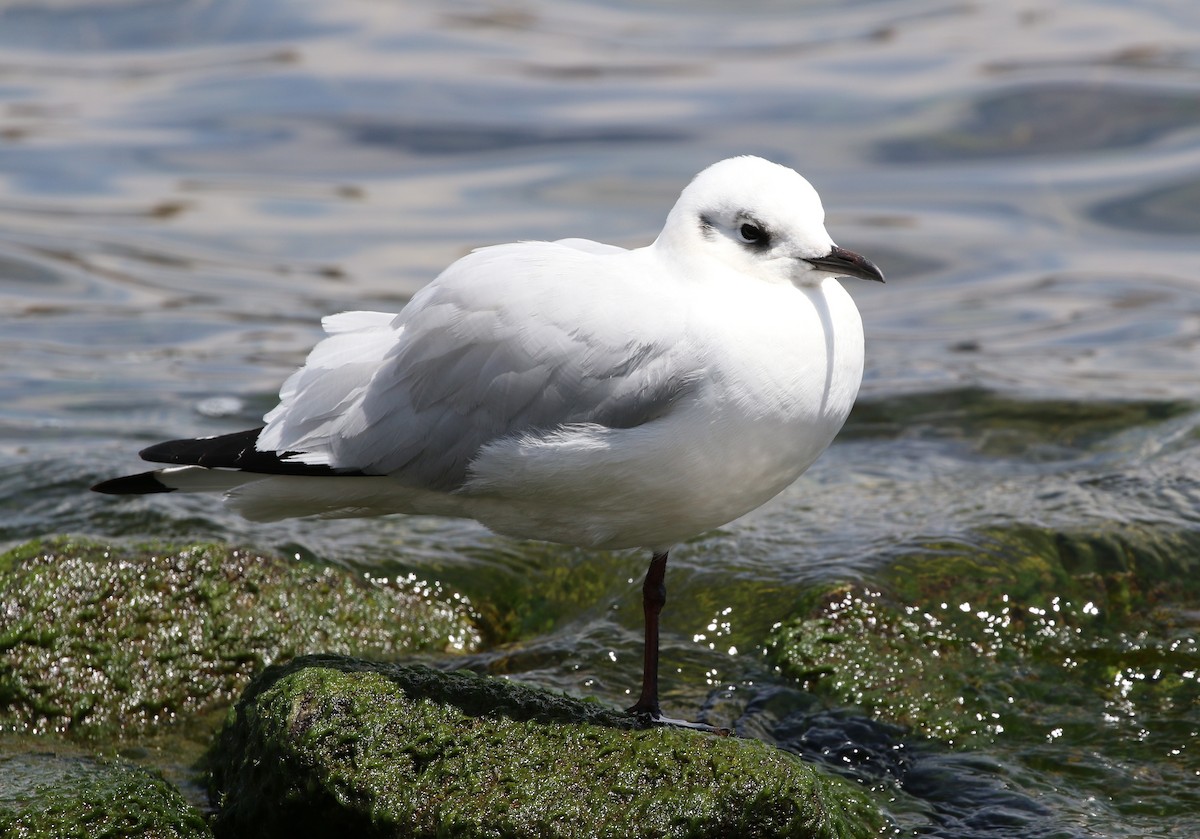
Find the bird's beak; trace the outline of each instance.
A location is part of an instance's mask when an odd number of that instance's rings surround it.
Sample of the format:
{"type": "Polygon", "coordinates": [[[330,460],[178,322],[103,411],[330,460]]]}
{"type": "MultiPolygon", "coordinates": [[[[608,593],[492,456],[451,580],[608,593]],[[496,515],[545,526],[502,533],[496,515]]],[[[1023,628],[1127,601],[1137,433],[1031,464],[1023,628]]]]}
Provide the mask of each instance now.
{"type": "Polygon", "coordinates": [[[858,254],[834,245],[829,253],[820,257],[806,259],[815,269],[838,276],[851,277],[873,281],[884,282],[883,274],[878,267],[866,258],[858,254]]]}

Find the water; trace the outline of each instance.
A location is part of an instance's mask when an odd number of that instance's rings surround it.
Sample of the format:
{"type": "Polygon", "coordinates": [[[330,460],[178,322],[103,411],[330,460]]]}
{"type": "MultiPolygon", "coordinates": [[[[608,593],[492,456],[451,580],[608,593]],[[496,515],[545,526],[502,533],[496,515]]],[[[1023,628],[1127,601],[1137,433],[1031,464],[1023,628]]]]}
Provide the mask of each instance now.
{"type": "MultiPolygon", "coordinates": [[[[842,437],[804,478],[766,509],[674,552],[664,653],[669,704],[745,721],[763,735],[837,765],[846,753],[893,755],[898,744],[918,755],[907,770],[861,775],[885,791],[901,828],[951,836],[1059,835],[1182,836],[1196,833],[1198,710],[1178,707],[1102,744],[1001,742],[964,751],[912,738],[851,709],[821,710],[761,659],[771,625],[791,615],[799,590],[828,579],[879,580],[906,550],[1015,525],[1076,532],[1128,524],[1194,534],[1200,526],[1200,295],[1200,7],[1191,1],[986,4],[912,0],[790,3],[304,2],[221,0],[172,4],[113,2],[5,3],[0,13],[0,539],[8,543],[62,531],[113,537],[221,538],[351,566],[431,572],[510,616],[500,629],[520,642],[472,661],[477,666],[619,703],[636,687],[642,558],[509,543],[469,523],[407,519],[250,525],[200,497],[115,501],[86,493],[89,483],[136,467],[135,450],[166,435],[216,434],[253,425],[318,336],[321,315],[349,308],[394,310],[449,261],[482,243],[582,235],[631,247],[649,242],[685,180],[712,160],[756,152],[804,172],[823,194],[835,240],[876,260],[888,285],[846,283],[864,315],[869,353],[861,403],[842,437]],[[1136,761],[1138,776],[1163,778],[1152,797],[1119,781],[1136,761]],[[1137,753],[1136,730],[1158,735],[1159,757],[1137,753]]],[[[1191,594],[1176,594],[1181,634],[1195,636],[1198,611],[1191,594]]]]}

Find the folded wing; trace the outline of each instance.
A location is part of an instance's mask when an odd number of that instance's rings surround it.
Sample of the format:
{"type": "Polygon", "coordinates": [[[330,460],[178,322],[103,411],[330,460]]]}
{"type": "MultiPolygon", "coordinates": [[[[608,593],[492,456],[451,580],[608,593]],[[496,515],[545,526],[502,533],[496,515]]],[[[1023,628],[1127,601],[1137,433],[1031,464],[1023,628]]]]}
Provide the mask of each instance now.
{"type": "Polygon", "coordinates": [[[450,492],[466,483],[469,463],[485,445],[507,436],[546,433],[574,424],[591,423],[614,428],[636,427],[666,413],[697,384],[699,363],[676,338],[682,331],[668,308],[659,309],[652,329],[636,328],[626,313],[648,308],[627,306],[629,293],[640,293],[635,280],[598,261],[623,258],[619,249],[594,254],[571,244],[526,243],[482,249],[459,261],[413,299],[400,315],[356,311],[325,319],[328,336],[282,388],[280,405],[266,416],[267,425],[257,440],[258,450],[287,453],[282,460],[337,471],[390,476],[413,487],[450,492]],[[655,334],[650,341],[629,336],[655,334]],[[597,307],[612,310],[596,318],[597,307]]]}

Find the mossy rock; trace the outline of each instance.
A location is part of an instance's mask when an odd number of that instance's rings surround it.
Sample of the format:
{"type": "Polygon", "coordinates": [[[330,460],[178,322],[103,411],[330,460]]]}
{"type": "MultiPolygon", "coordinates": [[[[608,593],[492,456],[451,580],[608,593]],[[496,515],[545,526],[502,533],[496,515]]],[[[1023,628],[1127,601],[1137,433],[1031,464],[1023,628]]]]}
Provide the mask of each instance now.
{"type": "Polygon", "coordinates": [[[666,728],[638,728],[631,717],[601,706],[470,673],[443,673],[417,666],[374,664],[333,657],[307,657],[262,673],[235,708],[210,759],[216,834],[220,836],[527,837],[863,837],[877,835],[885,821],[859,790],[763,743],[666,728]]]}
{"type": "Polygon", "coordinates": [[[254,674],[267,665],[313,651],[384,657],[423,651],[439,653],[474,649],[480,641],[468,603],[417,579],[372,580],[344,571],[218,545],[117,547],[83,540],[59,540],[26,544],[0,557],[0,650],[6,665],[0,673],[0,730],[33,732],[48,731],[109,735],[124,730],[138,732],[183,715],[196,715],[230,705],[254,674]]]}
{"type": "Polygon", "coordinates": [[[196,839],[213,836],[201,814],[184,800],[182,794],[156,773],[131,764],[76,757],[61,757],[47,753],[26,753],[0,757],[0,835],[14,839],[196,839]]]}
{"type": "Polygon", "coordinates": [[[901,557],[875,586],[841,584],[809,598],[794,618],[777,626],[773,637],[774,655],[783,670],[810,690],[957,745],[1011,738],[1036,743],[1067,736],[1075,742],[1126,736],[1145,743],[1141,728],[1152,718],[1158,734],[1200,725],[1200,645],[1197,641],[1200,595],[1200,533],[1127,525],[1099,533],[1073,534],[1023,527],[978,534],[968,543],[941,544],[901,557]]]}

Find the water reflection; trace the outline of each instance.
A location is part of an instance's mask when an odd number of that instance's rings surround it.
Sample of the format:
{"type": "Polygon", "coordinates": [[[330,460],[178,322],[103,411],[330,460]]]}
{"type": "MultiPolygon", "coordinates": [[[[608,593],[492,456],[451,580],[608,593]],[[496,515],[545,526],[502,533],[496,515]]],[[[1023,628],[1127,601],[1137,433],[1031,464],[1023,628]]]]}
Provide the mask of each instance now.
{"type": "Polygon", "coordinates": [[[965,104],[968,111],[957,126],[936,133],[881,142],[876,150],[883,161],[893,163],[925,163],[1042,155],[1083,155],[1093,152],[1148,145],[1173,132],[1200,126],[1200,101],[1191,92],[1175,92],[1092,83],[1075,85],[1057,84],[1027,86],[973,99],[965,104]]]}
{"type": "Polygon", "coordinates": [[[1100,203],[1091,209],[1090,214],[1096,221],[1120,230],[1136,230],[1163,236],[1193,235],[1200,232],[1200,179],[1194,178],[1100,203]]]}

